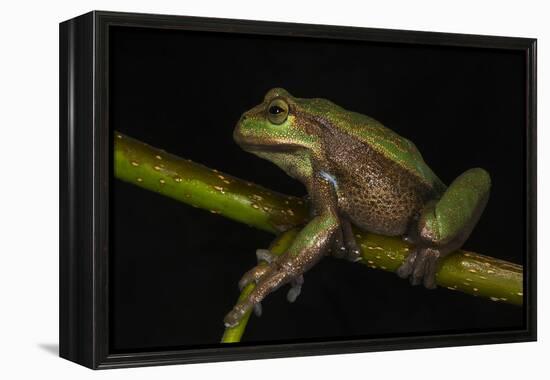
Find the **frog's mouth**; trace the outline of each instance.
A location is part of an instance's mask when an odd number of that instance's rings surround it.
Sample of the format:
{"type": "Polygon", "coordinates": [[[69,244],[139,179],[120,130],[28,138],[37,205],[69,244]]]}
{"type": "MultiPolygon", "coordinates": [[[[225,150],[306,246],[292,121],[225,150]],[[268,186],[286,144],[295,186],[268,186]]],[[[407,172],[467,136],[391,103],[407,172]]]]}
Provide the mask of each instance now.
{"type": "Polygon", "coordinates": [[[251,152],[291,152],[296,150],[300,148],[298,145],[291,143],[280,141],[272,140],[268,142],[248,136],[244,136],[236,129],[233,135],[234,140],[243,150],[251,152]]]}
{"type": "Polygon", "coordinates": [[[299,146],[292,144],[286,144],[282,143],[278,144],[270,144],[252,143],[240,141],[236,141],[243,150],[251,152],[291,152],[299,149],[299,146]]]}

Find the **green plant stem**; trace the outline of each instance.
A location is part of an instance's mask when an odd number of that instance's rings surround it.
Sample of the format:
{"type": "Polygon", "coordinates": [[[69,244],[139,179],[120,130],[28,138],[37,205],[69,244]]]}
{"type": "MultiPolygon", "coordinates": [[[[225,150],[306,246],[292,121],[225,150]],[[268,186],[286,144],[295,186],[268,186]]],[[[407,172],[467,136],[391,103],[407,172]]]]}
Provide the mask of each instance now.
{"type": "Polygon", "coordinates": [[[302,199],[277,193],[254,184],[168,153],[115,131],[114,144],[114,173],[115,177],[143,188],[169,197],[181,202],[203,209],[272,233],[281,232],[300,224],[306,219],[307,210],[302,199]]]}
{"type": "MultiPolygon", "coordinates": [[[[168,153],[122,134],[115,132],[114,143],[114,173],[116,178],[172,198],[181,202],[213,212],[260,229],[274,233],[279,233],[305,223],[308,215],[305,203],[300,198],[283,195],[168,153]]],[[[523,300],[523,266],[479,254],[460,250],[442,260],[436,279],[439,286],[477,296],[485,297],[493,301],[521,305],[523,300]]],[[[410,246],[397,237],[388,237],[356,231],[356,236],[362,250],[362,262],[371,268],[394,272],[404,260],[408,253],[410,246]]]]}

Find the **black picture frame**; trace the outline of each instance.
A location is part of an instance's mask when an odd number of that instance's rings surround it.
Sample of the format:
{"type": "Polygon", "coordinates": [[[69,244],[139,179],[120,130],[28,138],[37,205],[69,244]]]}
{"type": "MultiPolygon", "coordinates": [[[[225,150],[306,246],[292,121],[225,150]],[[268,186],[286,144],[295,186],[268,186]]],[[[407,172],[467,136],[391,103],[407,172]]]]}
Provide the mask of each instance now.
{"type": "Polygon", "coordinates": [[[60,323],[60,356],[93,369],[265,358],[468,345],[532,341],[536,339],[536,39],[376,29],[191,17],[93,11],[60,24],[60,323]],[[111,149],[109,122],[109,29],[114,26],[240,33],[274,36],[302,37],[442,46],[473,47],[521,51],[525,56],[526,96],[525,142],[526,157],[525,168],[526,252],[524,286],[525,329],[493,332],[314,342],[190,349],[174,351],[111,353],[109,349],[109,319],[108,314],[109,278],[109,209],[111,149]]]}

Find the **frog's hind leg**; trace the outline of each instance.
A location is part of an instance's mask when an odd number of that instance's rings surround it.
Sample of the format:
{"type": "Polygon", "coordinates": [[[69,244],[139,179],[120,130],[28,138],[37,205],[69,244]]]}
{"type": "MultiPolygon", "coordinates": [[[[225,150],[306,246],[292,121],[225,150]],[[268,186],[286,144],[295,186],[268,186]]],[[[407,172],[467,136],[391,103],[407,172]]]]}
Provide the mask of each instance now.
{"type": "Polygon", "coordinates": [[[455,179],[439,200],[427,204],[422,211],[417,223],[416,231],[417,235],[416,247],[411,251],[403,264],[398,268],[397,273],[400,277],[410,279],[411,284],[416,285],[422,282],[426,288],[436,288],[435,276],[437,269],[437,264],[440,258],[460,248],[466,240],[477,223],[486,205],[489,195],[491,183],[489,175],[484,169],[475,168],[467,171],[455,179]]]}

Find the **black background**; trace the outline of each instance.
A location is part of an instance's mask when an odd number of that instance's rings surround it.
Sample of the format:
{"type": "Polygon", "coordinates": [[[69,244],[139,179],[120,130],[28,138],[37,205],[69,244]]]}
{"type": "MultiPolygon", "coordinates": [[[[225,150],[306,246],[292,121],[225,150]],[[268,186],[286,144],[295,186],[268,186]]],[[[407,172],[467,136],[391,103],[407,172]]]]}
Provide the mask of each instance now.
{"type": "MultiPolygon", "coordinates": [[[[241,113],[262,101],[263,96],[271,87],[284,87],[296,97],[325,97],[348,109],[370,115],[416,144],[427,162],[447,185],[464,170],[478,166],[489,170],[494,185],[486,211],[464,248],[522,264],[524,251],[524,195],[525,56],[519,52],[489,49],[475,49],[264,36],[115,27],[110,29],[110,122],[111,128],[183,157],[287,194],[304,195],[304,188],[271,163],[244,152],[232,141],[232,130],[241,113]]],[[[111,351],[118,352],[218,345],[223,331],[222,319],[238,298],[237,280],[255,264],[255,249],[269,246],[271,235],[113,179],[110,266],[110,319],[111,351]]],[[[409,285],[395,275],[327,257],[307,273],[302,294],[294,305],[285,301],[286,288],[272,294],[263,302],[264,316],[251,318],[242,343],[316,340],[361,337],[398,336],[518,328],[523,326],[523,309],[443,289],[431,291],[409,285]]]]}

